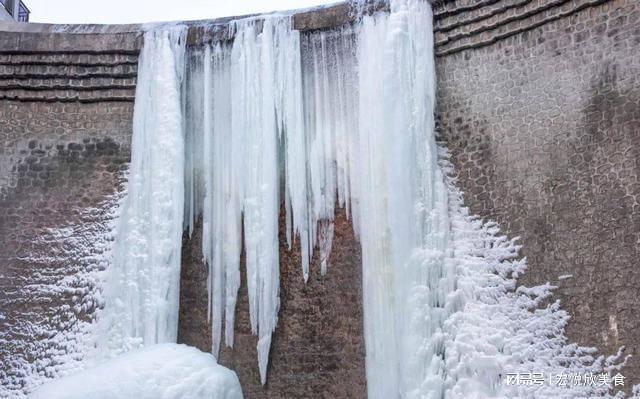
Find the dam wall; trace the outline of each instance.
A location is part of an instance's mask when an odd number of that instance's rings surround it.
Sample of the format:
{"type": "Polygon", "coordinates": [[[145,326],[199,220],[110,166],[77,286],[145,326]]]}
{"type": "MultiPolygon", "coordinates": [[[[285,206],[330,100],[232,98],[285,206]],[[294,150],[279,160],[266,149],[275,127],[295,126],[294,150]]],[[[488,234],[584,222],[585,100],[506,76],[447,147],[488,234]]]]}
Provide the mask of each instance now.
{"type": "MultiPolygon", "coordinates": [[[[624,370],[628,386],[640,382],[640,317],[633,305],[640,293],[640,269],[635,267],[640,239],[640,183],[638,179],[640,146],[640,5],[634,0],[457,0],[434,2],[438,108],[437,121],[441,141],[449,148],[459,185],[473,214],[498,222],[507,236],[519,236],[530,267],[520,282],[525,285],[549,282],[558,286],[556,296],[572,317],[567,329],[570,339],[611,354],[624,345],[633,356],[624,370]]],[[[76,278],[83,269],[104,270],[114,210],[124,189],[129,161],[138,54],[142,44],[142,26],[62,26],[0,22],[0,307],[0,362],[10,365],[0,375],[19,389],[24,364],[34,364],[42,374],[58,373],[57,363],[70,348],[48,333],[57,330],[75,330],[81,335],[83,323],[90,323],[98,303],[82,303],[82,293],[96,291],[95,282],[76,278]]],[[[289,251],[281,236],[281,310],[273,341],[267,386],[261,387],[256,360],[256,338],[250,333],[246,281],[243,274],[237,308],[235,349],[223,348],[219,361],[237,372],[247,398],[317,397],[319,392],[337,399],[366,396],[362,329],[361,254],[349,221],[341,212],[337,217],[328,275],[320,276],[319,259],[313,259],[309,281],[305,285],[300,268],[300,248],[289,251]]],[[[201,223],[190,237],[185,233],[183,242],[179,341],[209,351],[211,341],[207,313],[206,269],[201,257],[201,223]]],[[[305,32],[350,24],[354,16],[345,4],[295,14],[293,26],[305,32]]],[[[221,31],[190,22],[189,46],[221,38],[221,31]]],[[[222,30],[229,19],[215,20],[222,30]]]]}

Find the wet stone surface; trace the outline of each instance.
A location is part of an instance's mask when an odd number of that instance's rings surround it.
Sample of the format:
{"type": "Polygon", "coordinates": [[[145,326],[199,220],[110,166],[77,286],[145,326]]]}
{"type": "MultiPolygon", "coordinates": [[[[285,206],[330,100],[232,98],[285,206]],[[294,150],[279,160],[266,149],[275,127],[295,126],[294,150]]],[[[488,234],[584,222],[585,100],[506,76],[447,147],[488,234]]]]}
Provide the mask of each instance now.
{"type": "Polygon", "coordinates": [[[572,317],[567,329],[570,339],[598,348],[605,354],[612,354],[622,345],[633,356],[623,373],[628,377],[626,387],[640,382],[640,318],[637,309],[640,292],[640,270],[637,265],[640,236],[640,58],[640,3],[633,0],[614,0],[578,12],[568,17],[511,37],[496,44],[437,58],[439,121],[440,137],[451,152],[460,186],[464,190],[466,203],[474,213],[498,222],[507,235],[520,237],[530,268],[520,282],[527,285],[549,282],[558,286],[557,297],[572,317]]]}

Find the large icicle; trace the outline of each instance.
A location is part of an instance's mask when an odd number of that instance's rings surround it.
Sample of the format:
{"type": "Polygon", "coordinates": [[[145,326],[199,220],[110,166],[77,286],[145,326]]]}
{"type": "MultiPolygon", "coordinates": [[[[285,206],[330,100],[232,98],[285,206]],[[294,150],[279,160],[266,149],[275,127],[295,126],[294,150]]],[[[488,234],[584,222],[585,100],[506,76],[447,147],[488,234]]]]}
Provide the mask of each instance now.
{"type": "MultiPolygon", "coordinates": [[[[300,234],[304,278],[308,279],[309,265],[315,244],[319,246],[323,274],[325,273],[333,235],[333,222],[337,201],[339,206],[345,206],[348,214],[351,205],[356,203],[352,193],[357,135],[357,76],[355,31],[348,27],[329,32],[319,32],[310,34],[305,37],[302,50],[305,55],[303,63],[305,118],[305,139],[307,164],[305,165],[306,181],[293,180],[287,175],[287,186],[291,192],[304,189],[304,194],[297,194],[301,200],[291,199],[294,232],[300,234]]],[[[293,142],[287,142],[288,152],[298,151],[293,142]]]]}
{"type": "Polygon", "coordinates": [[[263,21],[263,30],[260,35],[254,22],[238,25],[238,35],[232,51],[233,62],[244,71],[254,69],[254,72],[243,76],[245,84],[236,88],[243,91],[238,99],[232,96],[232,104],[235,108],[232,115],[233,134],[238,133],[246,138],[244,217],[244,237],[246,256],[246,266],[250,307],[250,318],[253,332],[258,334],[258,360],[261,382],[265,384],[272,333],[276,328],[279,305],[279,260],[278,227],[279,198],[278,125],[274,116],[276,111],[275,104],[276,84],[275,79],[276,29],[271,18],[263,21]],[[245,128],[237,131],[235,127],[240,125],[245,128]]]}
{"type": "Polygon", "coordinates": [[[181,84],[184,73],[186,28],[176,27],[168,30],[149,31],[144,35],[145,42],[140,56],[133,124],[132,153],[127,192],[118,224],[114,252],[113,264],[109,267],[104,290],[105,306],[99,316],[99,344],[112,355],[142,345],[177,341],[179,289],[184,192],[184,141],[181,96],[181,84]]]}
{"type": "Polygon", "coordinates": [[[183,86],[183,93],[185,141],[185,196],[184,223],[185,229],[191,235],[202,212],[204,193],[204,156],[203,145],[204,135],[203,131],[204,109],[204,95],[207,90],[203,84],[204,58],[202,49],[187,49],[185,57],[186,68],[183,86]]]}
{"type": "Polygon", "coordinates": [[[242,247],[242,215],[245,160],[244,132],[233,132],[232,127],[231,53],[228,48],[218,44],[213,47],[206,47],[204,51],[204,124],[204,168],[205,194],[203,212],[203,256],[209,268],[209,305],[212,328],[212,351],[216,357],[220,348],[223,313],[225,316],[225,343],[232,347],[236,297],[240,282],[240,255],[242,247]]]}
{"type": "Polygon", "coordinates": [[[197,166],[193,170],[202,169],[204,186],[203,225],[203,256],[209,268],[209,293],[212,330],[212,350],[216,357],[220,347],[223,315],[225,319],[225,343],[232,347],[235,307],[240,278],[240,254],[244,243],[251,326],[253,333],[258,335],[258,360],[262,382],[265,384],[272,331],[276,328],[279,305],[279,271],[278,218],[280,208],[281,166],[280,148],[287,139],[294,143],[287,157],[287,174],[303,182],[302,189],[297,186],[294,202],[306,194],[304,146],[298,146],[304,139],[299,31],[291,30],[291,18],[274,16],[261,20],[248,19],[232,22],[233,43],[229,46],[218,45],[206,47],[203,52],[202,81],[202,146],[189,151],[203,151],[201,168],[197,166]]]}
{"type": "Polygon", "coordinates": [[[442,395],[443,352],[441,327],[444,319],[444,299],[452,281],[447,278],[449,266],[444,260],[448,250],[449,237],[447,191],[438,162],[433,119],[435,92],[434,82],[431,13],[429,5],[420,1],[410,5],[392,1],[392,13],[363,18],[359,40],[360,140],[359,174],[360,226],[363,260],[364,325],[369,398],[385,398],[401,396],[438,398],[442,395]]]}

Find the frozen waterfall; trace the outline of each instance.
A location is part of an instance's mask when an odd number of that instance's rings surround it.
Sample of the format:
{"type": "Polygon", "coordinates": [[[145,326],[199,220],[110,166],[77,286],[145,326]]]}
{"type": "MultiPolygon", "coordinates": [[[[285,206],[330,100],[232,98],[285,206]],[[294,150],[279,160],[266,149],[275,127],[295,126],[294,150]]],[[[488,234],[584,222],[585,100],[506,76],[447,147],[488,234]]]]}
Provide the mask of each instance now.
{"type": "Polygon", "coordinates": [[[365,333],[367,381],[371,398],[391,398],[402,392],[415,397],[442,397],[444,347],[440,330],[445,317],[446,296],[453,288],[450,236],[447,190],[439,164],[434,129],[435,81],[430,7],[424,2],[410,5],[393,3],[391,13],[364,18],[360,30],[358,54],[359,66],[359,116],[360,123],[358,149],[359,219],[363,258],[364,329],[365,333]]]}
{"type": "MultiPolygon", "coordinates": [[[[596,357],[593,350],[568,343],[563,330],[568,316],[555,304],[542,306],[552,287],[516,288],[515,279],[524,271],[525,262],[517,257],[518,245],[500,235],[496,226],[482,223],[469,215],[450,175],[446,152],[437,144],[434,119],[435,87],[432,12],[428,1],[391,0],[390,11],[360,16],[354,24],[328,31],[297,32],[289,15],[271,15],[230,22],[229,40],[185,50],[186,29],[177,27],[147,32],[140,61],[128,194],[123,204],[113,260],[105,290],[106,303],[98,323],[111,350],[121,351],[149,343],[176,341],[182,226],[190,232],[201,215],[203,223],[203,258],[208,268],[209,319],[212,325],[212,351],[216,358],[222,344],[234,346],[234,316],[240,282],[241,254],[245,253],[251,329],[258,337],[258,364],[262,383],[266,383],[271,337],[277,326],[279,303],[279,213],[285,212],[287,243],[299,240],[302,254],[300,278],[307,280],[313,251],[320,251],[321,273],[332,273],[327,263],[333,237],[333,219],[337,207],[345,207],[362,246],[364,325],[368,394],[370,398],[446,398],[533,397],[530,388],[504,384],[505,373],[567,371],[610,372],[616,369],[615,358],[596,357]]],[[[547,384],[536,391],[540,398],[566,398],[608,395],[608,389],[585,387],[563,388],[547,384]]]]}
{"type": "Polygon", "coordinates": [[[105,305],[98,318],[98,347],[110,355],[144,345],[175,342],[177,337],[184,191],[184,139],[181,94],[181,86],[185,65],[186,28],[177,27],[169,30],[151,31],[145,34],[145,44],[140,56],[138,81],[134,114],[131,162],[126,196],[121,206],[111,265],[108,270],[104,291],[105,305]]]}

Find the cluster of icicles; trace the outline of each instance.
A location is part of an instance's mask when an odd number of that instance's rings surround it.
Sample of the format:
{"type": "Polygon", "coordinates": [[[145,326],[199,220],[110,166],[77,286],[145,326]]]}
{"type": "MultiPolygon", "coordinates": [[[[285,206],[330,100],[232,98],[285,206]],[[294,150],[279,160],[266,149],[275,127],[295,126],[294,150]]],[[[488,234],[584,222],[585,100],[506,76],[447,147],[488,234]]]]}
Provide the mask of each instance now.
{"type": "MultiPolygon", "coordinates": [[[[207,265],[213,352],[216,356],[222,343],[233,346],[234,317],[240,278],[240,255],[244,249],[252,331],[258,335],[258,364],[263,384],[266,380],[269,352],[279,310],[279,211],[284,203],[288,245],[299,239],[302,254],[301,275],[306,281],[313,250],[321,250],[322,273],[327,272],[336,207],[345,207],[362,246],[367,384],[370,398],[442,398],[529,397],[531,387],[503,385],[504,373],[601,370],[609,367],[603,358],[592,359],[591,350],[567,344],[563,331],[567,316],[556,306],[535,310],[549,292],[549,286],[515,290],[515,279],[525,267],[517,257],[517,245],[468,215],[447,173],[448,163],[437,143],[434,128],[435,82],[431,8],[427,1],[391,1],[391,11],[362,17],[351,27],[302,34],[292,28],[291,16],[269,16],[235,21],[231,25],[229,41],[186,50],[186,27],[147,31],[140,60],[128,194],[122,206],[114,254],[105,291],[105,307],[98,319],[101,333],[98,344],[113,354],[142,345],[176,341],[182,229],[191,231],[201,214],[203,222],[203,256],[207,265]]],[[[549,384],[537,389],[537,397],[564,398],[606,393],[606,388],[558,388],[549,384]]]]}

